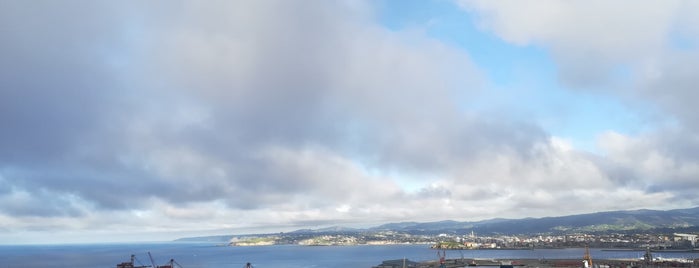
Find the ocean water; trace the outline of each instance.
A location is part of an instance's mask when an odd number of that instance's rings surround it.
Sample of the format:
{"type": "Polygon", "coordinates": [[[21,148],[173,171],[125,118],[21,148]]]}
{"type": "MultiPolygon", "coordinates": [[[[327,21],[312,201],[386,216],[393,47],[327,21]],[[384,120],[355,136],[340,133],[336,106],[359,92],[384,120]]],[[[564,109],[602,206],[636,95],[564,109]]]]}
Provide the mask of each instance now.
{"type": "MultiPolygon", "coordinates": [[[[151,265],[147,252],[151,253],[157,265],[163,265],[172,258],[184,268],[243,267],[249,261],[256,268],[278,267],[299,268],[368,268],[380,264],[383,260],[407,258],[414,261],[437,260],[437,251],[430,249],[428,245],[340,246],[302,246],[292,245],[245,247],[228,247],[205,243],[170,243],[112,244],[66,245],[34,245],[0,246],[0,268],[10,267],[39,268],[56,268],[60,267],[83,268],[116,267],[116,264],[129,260],[131,254],[135,254],[137,259],[136,264],[151,265]]],[[[463,250],[445,251],[448,258],[501,258],[571,259],[582,258],[585,249],[579,248],[567,249],[505,250],[463,250]]],[[[640,251],[605,251],[598,249],[591,249],[592,258],[640,258],[644,252],[640,251]]],[[[676,252],[654,253],[665,258],[699,258],[699,253],[676,252]]]]}

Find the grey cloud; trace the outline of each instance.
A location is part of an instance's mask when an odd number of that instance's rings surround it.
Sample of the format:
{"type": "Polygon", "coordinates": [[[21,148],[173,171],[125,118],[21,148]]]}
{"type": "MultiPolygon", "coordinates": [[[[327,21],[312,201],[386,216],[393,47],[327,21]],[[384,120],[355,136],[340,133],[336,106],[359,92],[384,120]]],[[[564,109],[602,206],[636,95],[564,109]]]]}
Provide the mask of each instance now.
{"type": "Polygon", "coordinates": [[[562,84],[574,88],[592,90],[596,88],[605,87],[615,82],[615,68],[622,68],[612,63],[602,55],[593,51],[578,51],[570,52],[570,49],[557,54],[557,57],[560,63],[559,80],[562,84]]]}
{"type": "MultiPolygon", "coordinates": [[[[457,112],[454,101],[449,99],[449,88],[431,84],[436,79],[454,79],[440,74],[439,70],[449,73],[440,63],[452,63],[451,56],[459,54],[446,49],[435,57],[414,53],[417,48],[396,46],[396,41],[381,36],[389,34],[379,29],[361,29],[354,25],[334,25],[335,21],[328,21],[321,32],[296,30],[296,24],[306,25],[306,20],[287,22],[285,13],[263,23],[280,26],[266,28],[251,38],[253,44],[263,43],[262,48],[246,46],[247,42],[237,43],[241,36],[249,36],[248,29],[234,29],[219,37],[209,42],[181,42],[159,57],[177,63],[171,65],[183,67],[163,73],[178,85],[186,85],[182,91],[214,106],[213,128],[226,134],[215,136],[216,143],[205,144],[195,142],[203,152],[219,152],[222,159],[239,159],[238,154],[254,154],[260,146],[275,144],[297,148],[315,144],[341,151],[345,155],[357,155],[370,163],[374,160],[379,166],[394,165],[400,168],[438,168],[495,143],[508,144],[513,132],[509,128],[453,116],[457,112]],[[195,66],[183,64],[179,61],[196,57],[201,49],[227,52],[219,43],[235,45],[248,52],[244,59],[262,63],[263,71],[255,72],[251,75],[227,58],[214,59],[195,66]],[[231,71],[225,76],[205,76],[209,66],[218,66],[231,71]],[[280,28],[294,32],[294,36],[271,34],[280,28]],[[310,47],[314,49],[298,53],[291,51],[301,47],[310,47]],[[492,134],[481,134],[482,129],[492,129],[492,134]],[[325,63],[313,59],[333,58],[325,63]],[[452,140],[458,140],[459,147],[450,145],[452,140]],[[406,65],[396,65],[394,61],[405,61],[406,65]],[[438,160],[445,154],[451,156],[444,160],[438,160]],[[189,90],[201,86],[205,90],[189,90]],[[219,87],[210,85],[232,85],[229,87],[219,87]],[[382,47],[393,48],[384,51],[382,47]]],[[[268,167],[253,160],[250,165],[254,179],[249,184],[251,188],[260,183],[286,184],[274,175],[259,175],[268,167]]],[[[300,181],[289,180],[291,190],[298,187],[300,181]]],[[[212,36],[192,36],[208,41],[212,36]]],[[[319,16],[312,9],[308,16],[319,16]]],[[[473,68],[465,64],[466,71],[473,68]]]]}
{"type": "MultiPolygon", "coordinates": [[[[317,142],[320,138],[313,133],[325,134],[330,140],[334,135],[323,130],[326,120],[339,118],[327,114],[322,107],[323,89],[316,83],[329,75],[317,74],[324,68],[314,66],[298,68],[309,58],[300,56],[290,44],[278,41],[304,40],[298,34],[315,32],[306,26],[325,25],[286,13],[261,17],[282,19],[278,23],[298,21],[299,25],[276,25],[271,29],[261,31],[251,28],[243,29],[248,41],[256,41],[257,33],[273,35],[291,34],[281,39],[261,42],[264,46],[257,54],[271,56],[242,66],[251,70],[250,88],[242,90],[244,95],[231,98],[209,98],[202,101],[212,104],[215,122],[208,128],[161,124],[169,112],[153,117],[147,107],[152,105],[172,111],[178,105],[159,101],[171,101],[173,95],[197,98],[193,92],[230,89],[223,83],[211,89],[197,87],[183,93],[157,87],[164,75],[155,70],[150,78],[133,72],[148,70],[138,64],[146,64],[156,56],[179,58],[180,54],[156,53],[162,47],[146,48],[137,40],[129,33],[142,31],[157,35],[159,30],[168,30],[155,22],[134,26],[116,18],[123,7],[105,7],[98,4],[78,5],[66,5],[26,7],[13,2],[3,9],[3,31],[7,42],[3,42],[2,87],[0,102],[0,123],[5,126],[0,138],[0,167],[20,171],[6,174],[6,181],[34,194],[39,187],[47,187],[56,196],[76,194],[101,207],[122,209],[136,206],[147,197],[157,196],[173,202],[236,197],[252,192],[245,200],[251,204],[267,197],[282,203],[285,198],[278,193],[299,190],[302,184],[281,173],[261,172],[270,169],[266,164],[250,157],[264,144],[317,142]],[[164,175],[154,168],[159,160],[147,159],[148,154],[158,157],[154,151],[173,147],[184,147],[194,156],[204,155],[220,162],[218,166],[230,176],[217,181],[207,178],[207,170],[196,170],[180,175],[164,175]],[[85,16],[70,16],[77,11],[85,11],[85,16]],[[157,97],[153,102],[139,99],[157,97]],[[133,126],[133,121],[141,121],[141,126],[133,126]],[[28,23],[23,18],[37,18],[28,23]],[[285,62],[278,57],[292,57],[285,62]],[[274,66],[278,62],[285,66],[274,66]],[[146,29],[133,29],[142,26],[146,29]]],[[[190,15],[188,22],[212,22],[205,19],[212,9],[202,6],[207,12],[190,15]]],[[[215,27],[224,32],[239,25],[218,25],[214,24],[199,28],[215,27]]],[[[328,16],[333,12],[311,9],[311,17],[328,16]]],[[[185,80],[169,77],[166,87],[176,87],[185,80]]],[[[153,16],[153,20],[173,20],[180,17],[153,16]]],[[[309,51],[320,47],[302,43],[295,48],[307,47],[309,51]]],[[[224,78],[204,76],[205,81],[218,81],[224,78]]],[[[227,64],[240,65],[236,59],[226,59],[227,64]]],[[[225,19],[229,14],[221,14],[213,19],[225,19]]],[[[230,6],[226,11],[235,12],[237,6],[230,6]]],[[[164,70],[167,66],[149,66],[164,70]]],[[[284,4],[269,2],[260,5],[284,4]]],[[[168,45],[152,39],[158,45],[168,45]]],[[[234,31],[229,37],[236,38],[234,31]]]]}
{"type": "Polygon", "coordinates": [[[693,68],[689,67],[699,60],[699,50],[695,49],[690,51],[669,52],[657,63],[648,67],[639,82],[640,92],[642,96],[650,100],[657,105],[663,110],[675,115],[682,125],[690,129],[689,135],[699,129],[699,117],[696,112],[694,100],[699,99],[699,93],[696,89],[696,86],[699,81],[699,72],[693,68]]]}
{"type": "Polygon", "coordinates": [[[630,137],[619,135],[615,138],[602,138],[610,140],[613,146],[604,145],[607,155],[607,165],[600,165],[612,176],[616,175],[623,178],[623,185],[630,186],[654,194],[669,194],[673,200],[681,200],[696,204],[699,200],[699,195],[696,195],[696,191],[699,187],[696,177],[699,167],[696,163],[696,153],[699,149],[695,135],[688,133],[686,129],[662,129],[652,133],[635,137],[630,137]]]}
{"type": "Polygon", "coordinates": [[[0,45],[0,106],[0,168],[6,182],[16,190],[25,192],[33,197],[4,204],[5,209],[14,213],[34,213],[38,215],[81,215],[74,211],[66,211],[71,205],[61,201],[64,194],[77,193],[74,189],[65,192],[60,188],[85,184],[82,180],[62,180],[68,171],[61,169],[51,171],[52,167],[75,164],[90,146],[98,147],[108,136],[96,137],[102,127],[110,123],[110,114],[118,110],[115,105],[121,97],[116,91],[122,90],[118,70],[108,63],[112,53],[119,53],[120,40],[117,20],[113,9],[90,3],[69,2],[40,5],[27,5],[17,2],[5,2],[0,12],[0,30],[3,40],[0,45]],[[75,11],[90,10],[76,17],[75,11]],[[58,183],[60,187],[50,188],[58,183]]]}
{"type": "MultiPolygon", "coordinates": [[[[477,182],[481,177],[457,181],[454,171],[475,161],[491,162],[489,156],[521,160],[521,165],[538,164],[537,146],[548,143],[548,134],[536,125],[499,118],[481,118],[462,109],[464,98],[477,97],[482,86],[482,74],[462,52],[420,35],[390,31],[374,26],[366,10],[356,10],[339,3],[320,1],[311,4],[286,1],[226,2],[211,4],[182,2],[164,7],[157,3],[140,6],[87,6],[45,7],[41,10],[15,8],[0,12],[4,31],[15,31],[0,47],[2,56],[14,59],[0,63],[4,76],[0,83],[0,123],[13,130],[0,133],[0,171],[7,185],[42,199],[75,197],[81,204],[101,210],[149,209],[152,200],[164,201],[174,205],[220,201],[233,210],[249,211],[287,206],[301,210],[328,210],[346,203],[357,209],[348,213],[362,218],[393,209],[384,217],[391,220],[422,213],[402,205],[424,202],[440,203],[445,195],[461,203],[462,190],[449,188],[426,189],[418,199],[404,191],[390,176],[370,175],[369,170],[445,177],[446,184],[477,182]],[[15,25],[27,17],[47,18],[15,29],[15,25]],[[85,10],[89,18],[69,16],[71,10],[85,10]],[[48,36],[46,25],[59,34],[48,36]],[[18,36],[29,31],[37,35],[18,36]],[[25,67],[15,69],[13,62],[25,67]]],[[[30,203],[13,207],[7,202],[0,206],[30,215],[45,216],[81,216],[73,211],[61,211],[74,204],[62,203],[37,212],[30,203]]],[[[321,217],[298,223],[325,224],[332,220],[321,217]]],[[[501,177],[493,176],[494,182],[517,180],[509,173],[501,177]]],[[[449,210],[429,211],[431,218],[449,210]]]]}
{"type": "Polygon", "coordinates": [[[60,216],[75,217],[83,216],[85,213],[80,207],[75,204],[75,200],[68,198],[57,197],[50,192],[45,190],[31,192],[16,192],[4,193],[0,198],[0,208],[2,208],[1,214],[3,214],[14,217],[31,217],[35,216],[42,217],[58,217],[60,216]]]}
{"type": "Polygon", "coordinates": [[[7,161],[51,161],[59,159],[75,145],[82,142],[81,138],[103,119],[100,114],[108,112],[114,97],[111,93],[119,82],[113,74],[114,70],[106,63],[109,51],[116,51],[119,39],[114,23],[119,22],[113,17],[96,15],[88,11],[76,17],[75,10],[101,8],[97,5],[72,3],[50,3],[28,6],[15,2],[3,3],[1,30],[4,36],[0,49],[3,60],[0,64],[0,122],[4,127],[0,135],[0,159],[7,161]],[[85,19],[92,23],[83,23],[85,19]]]}
{"type": "Polygon", "coordinates": [[[11,192],[12,190],[12,186],[9,182],[5,180],[2,172],[0,172],[0,194],[7,194],[11,192]]]}
{"type": "Polygon", "coordinates": [[[450,190],[442,186],[430,186],[432,187],[427,187],[420,189],[420,190],[416,195],[422,198],[429,197],[446,198],[450,198],[452,194],[450,190]]]}

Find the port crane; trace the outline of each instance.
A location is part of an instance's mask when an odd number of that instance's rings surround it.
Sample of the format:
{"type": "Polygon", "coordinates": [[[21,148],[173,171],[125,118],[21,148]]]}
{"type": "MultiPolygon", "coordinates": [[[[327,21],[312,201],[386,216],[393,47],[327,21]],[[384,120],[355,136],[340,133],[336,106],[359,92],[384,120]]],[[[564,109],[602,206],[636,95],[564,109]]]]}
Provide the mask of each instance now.
{"type": "Polygon", "coordinates": [[[148,255],[151,261],[152,265],[153,268],[175,268],[175,265],[180,268],[184,268],[181,265],[172,259],[165,265],[159,266],[156,265],[154,260],[150,252],[148,252],[148,255]]]}
{"type": "Polygon", "coordinates": [[[583,258],[583,264],[585,268],[593,267],[592,259],[589,248],[589,245],[586,244],[585,248],[585,252],[583,258]]]}
{"type": "Polygon", "coordinates": [[[439,256],[440,268],[446,268],[446,253],[443,249],[441,255],[439,251],[437,251],[437,255],[439,256]]]}

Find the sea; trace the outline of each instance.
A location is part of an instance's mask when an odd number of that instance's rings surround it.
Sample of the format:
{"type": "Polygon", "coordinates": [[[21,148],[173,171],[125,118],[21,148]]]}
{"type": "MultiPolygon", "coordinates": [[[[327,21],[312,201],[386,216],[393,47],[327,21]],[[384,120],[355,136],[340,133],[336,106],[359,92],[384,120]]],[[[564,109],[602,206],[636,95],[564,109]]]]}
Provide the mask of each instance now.
{"type": "MultiPolygon", "coordinates": [[[[0,268],[56,268],[60,267],[83,268],[115,268],[117,263],[128,261],[133,253],[136,257],[135,265],[151,265],[150,255],[156,265],[163,265],[172,259],[183,268],[206,268],[223,267],[242,268],[249,262],[256,268],[370,268],[379,264],[384,260],[401,259],[405,258],[414,261],[438,260],[437,250],[430,249],[428,245],[367,245],[345,246],[310,246],[286,245],[239,247],[231,247],[208,243],[198,243],[169,242],[161,243],[54,245],[0,245],[0,268]]],[[[584,254],[584,248],[569,248],[565,249],[499,250],[446,250],[447,258],[515,259],[522,258],[547,259],[581,259],[584,254]]],[[[642,258],[644,251],[611,251],[600,249],[591,249],[592,259],[623,258],[642,258]]],[[[670,258],[699,258],[699,252],[663,252],[653,254],[657,257],[670,258]]]]}

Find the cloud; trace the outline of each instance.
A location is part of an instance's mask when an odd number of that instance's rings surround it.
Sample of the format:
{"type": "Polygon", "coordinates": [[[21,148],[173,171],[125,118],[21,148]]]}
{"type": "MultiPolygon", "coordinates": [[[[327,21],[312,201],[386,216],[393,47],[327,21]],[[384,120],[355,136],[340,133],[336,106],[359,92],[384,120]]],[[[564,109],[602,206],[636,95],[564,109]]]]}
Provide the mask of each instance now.
{"type": "Polygon", "coordinates": [[[645,198],[663,198],[675,204],[697,205],[697,197],[693,192],[697,185],[690,178],[696,175],[696,136],[697,118],[690,100],[696,99],[696,93],[689,85],[696,83],[696,74],[690,63],[699,55],[696,44],[698,33],[693,14],[698,6],[690,1],[670,1],[653,3],[584,1],[547,1],[525,6],[513,1],[465,1],[457,1],[461,7],[475,15],[484,30],[491,31],[503,39],[514,44],[539,46],[549,50],[557,64],[562,84],[571,89],[586,89],[622,99],[630,107],[637,110],[649,109],[644,111],[648,126],[637,135],[622,134],[612,130],[599,136],[598,143],[603,155],[589,157],[591,170],[597,169],[602,180],[588,182],[593,185],[611,181],[611,186],[624,187],[619,192],[630,190],[640,197],[634,204],[648,204],[645,198]]]}
{"type": "Polygon", "coordinates": [[[683,121],[683,125],[695,129],[698,123],[695,113],[689,112],[691,105],[685,101],[695,98],[695,91],[688,88],[697,76],[693,68],[687,68],[699,54],[697,45],[699,32],[694,14],[699,8],[693,1],[672,1],[639,3],[630,1],[619,1],[612,3],[601,1],[541,1],[531,5],[522,5],[514,1],[493,1],[463,0],[457,2],[463,8],[476,16],[483,29],[491,31],[506,41],[521,45],[532,45],[548,48],[558,65],[561,82],[572,88],[583,88],[610,91],[635,103],[640,99],[659,107],[662,111],[683,121]]]}
{"type": "MultiPolygon", "coordinates": [[[[651,136],[638,138],[612,132],[599,137],[605,156],[582,152],[534,123],[470,111],[467,104],[488,90],[484,71],[472,62],[467,52],[417,32],[389,30],[378,25],[374,9],[365,2],[326,2],[259,1],[252,3],[222,1],[213,3],[167,2],[111,4],[83,3],[28,5],[12,2],[0,11],[0,30],[8,35],[0,45],[0,56],[9,60],[0,63],[0,124],[7,130],[0,133],[0,230],[10,235],[35,230],[73,232],[172,232],[260,227],[284,230],[312,225],[376,223],[405,220],[482,219],[506,215],[512,217],[543,216],[617,208],[624,209],[647,207],[676,198],[692,203],[691,193],[678,188],[694,185],[688,178],[696,172],[691,160],[697,150],[681,145],[697,143],[680,132],[666,143],[651,136]],[[633,167],[637,160],[648,164],[639,171],[633,167]],[[669,170],[674,171],[672,179],[660,178],[669,170]],[[654,151],[656,158],[637,158],[654,151]]],[[[534,43],[549,47],[565,66],[576,56],[594,54],[609,60],[592,61],[566,77],[599,70],[607,77],[607,64],[634,62],[640,51],[656,49],[659,29],[598,42],[587,41],[604,28],[594,20],[580,18],[595,24],[566,30],[548,24],[557,13],[531,6],[537,20],[524,20],[503,7],[477,2],[476,9],[496,16],[483,18],[496,33],[518,44],[534,43]],[[578,42],[590,49],[568,55],[578,42]]],[[[675,80],[685,97],[693,94],[683,81],[692,79],[691,70],[669,76],[656,74],[638,82],[649,97],[658,82],[675,80]]],[[[668,10],[647,8],[637,15],[664,18],[668,10]]],[[[626,34],[625,22],[639,22],[634,13],[610,33],[626,34]]],[[[557,8],[577,17],[574,6],[556,2],[557,8]]],[[[669,97],[666,106],[689,105],[684,99],[669,97]]],[[[579,75],[593,84],[604,82],[594,73],[579,75]]],[[[691,118],[688,110],[672,110],[682,120],[691,118]]],[[[666,65],[648,65],[662,71],[675,68],[670,60],[666,65]]],[[[600,19],[617,13],[604,11],[600,19]]],[[[683,58],[675,59],[683,67],[683,58]]]]}
{"type": "Polygon", "coordinates": [[[114,70],[100,62],[102,50],[116,38],[109,36],[110,18],[106,17],[91,24],[82,24],[80,19],[93,20],[89,13],[80,18],[72,17],[71,12],[75,7],[70,4],[63,5],[53,4],[25,7],[17,3],[5,3],[3,7],[2,31],[4,35],[2,49],[3,62],[0,66],[2,89],[0,97],[0,121],[6,126],[0,135],[0,147],[4,153],[0,157],[2,161],[16,161],[39,160],[43,162],[51,162],[61,158],[62,153],[82,142],[77,139],[99,124],[100,114],[109,111],[111,99],[110,92],[116,89],[114,85],[118,83],[110,73],[114,70]],[[43,14],[34,20],[26,21],[27,16],[35,13],[43,14]],[[97,114],[92,112],[100,110],[97,114]]]}
{"type": "Polygon", "coordinates": [[[600,147],[604,149],[608,158],[616,163],[619,167],[623,167],[633,183],[643,186],[647,192],[670,192],[674,193],[683,200],[696,202],[699,197],[695,193],[699,185],[694,178],[699,171],[699,165],[696,164],[699,147],[695,136],[688,135],[684,132],[668,130],[663,132],[661,136],[650,136],[632,137],[612,132],[606,133],[599,138],[600,147]]]}
{"type": "Polygon", "coordinates": [[[461,7],[476,14],[482,27],[493,32],[505,40],[520,45],[535,45],[547,48],[559,64],[560,80],[567,85],[586,88],[592,88],[602,86],[611,82],[618,77],[615,72],[629,64],[651,60],[658,56],[658,52],[666,46],[667,35],[677,21],[675,17],[685,5],[680,1],[676,1],[637,3],[629,1],[619,1],[612,3],[601,1],[540,1],[534,4],[523,5],[514,1],[478,1],[464,0],[458,2],[461,7]]]}
{"type": "MultiPolygon", "coordinates": [[[[11,191],[3,191],[5,216],[17,217],[51,217],[88,218],[100,213],[123,213],[139,218],[151,218],[139,211],[159,210],[154,201],[185,207],[194,204],[222,203],[231,211],[263,211],[288,208],[300,211],[287,216],[300,221],[343,203],[360,202],[343,213],[354,210],[377,211],[369,204],[396,196],[404,196],[398,178],[372,175],[366,169],[408,169],[436,171],[454,160],[428,156],[446,153],[458,158],[469,153],[469,148],[483,146],[480,141],[461,140],[464,148],[451,152],[450,142],[465,134],[477,135],[471,128],[484,126],[507,140],[507,132],[460,114],[457,96],[476,93],[482,78],[466,54],[420,34],[392,32],[374,25],[365,6],[330,2],[306,6],[280,1],[250,4],[221,2],[214,6],[191,3],[176,3],[164,9],[158,4],[117,6],[94,4],[74,8],[69,5],[27,7],[15,2],[3,10],[3,32],[11,33],[0,49],[7,60],[3,64],[1,123],[9,130],[2,133],[0,172],[11,191]],[[40,211],[29,209],[27,199],[39,205],[58,199],[70,202],[40,211]],[[72,206],[95,208],[93,212],[60,212],[72,206]],[[86,10],[85,16],[71,16],[74,10],[86,10]],[[24,204],[13,210],[9,204],[24,204]],[[131,17],[130,21],[119,20],[121,16],[131,17]],[[28,23],[27,17],[41,18],[28,23]]],[[[174,212],[167,216],[177,218],[183,214],[174,212]]],[[[332,215],[313,220],[333,220],[332,215]]]]}

